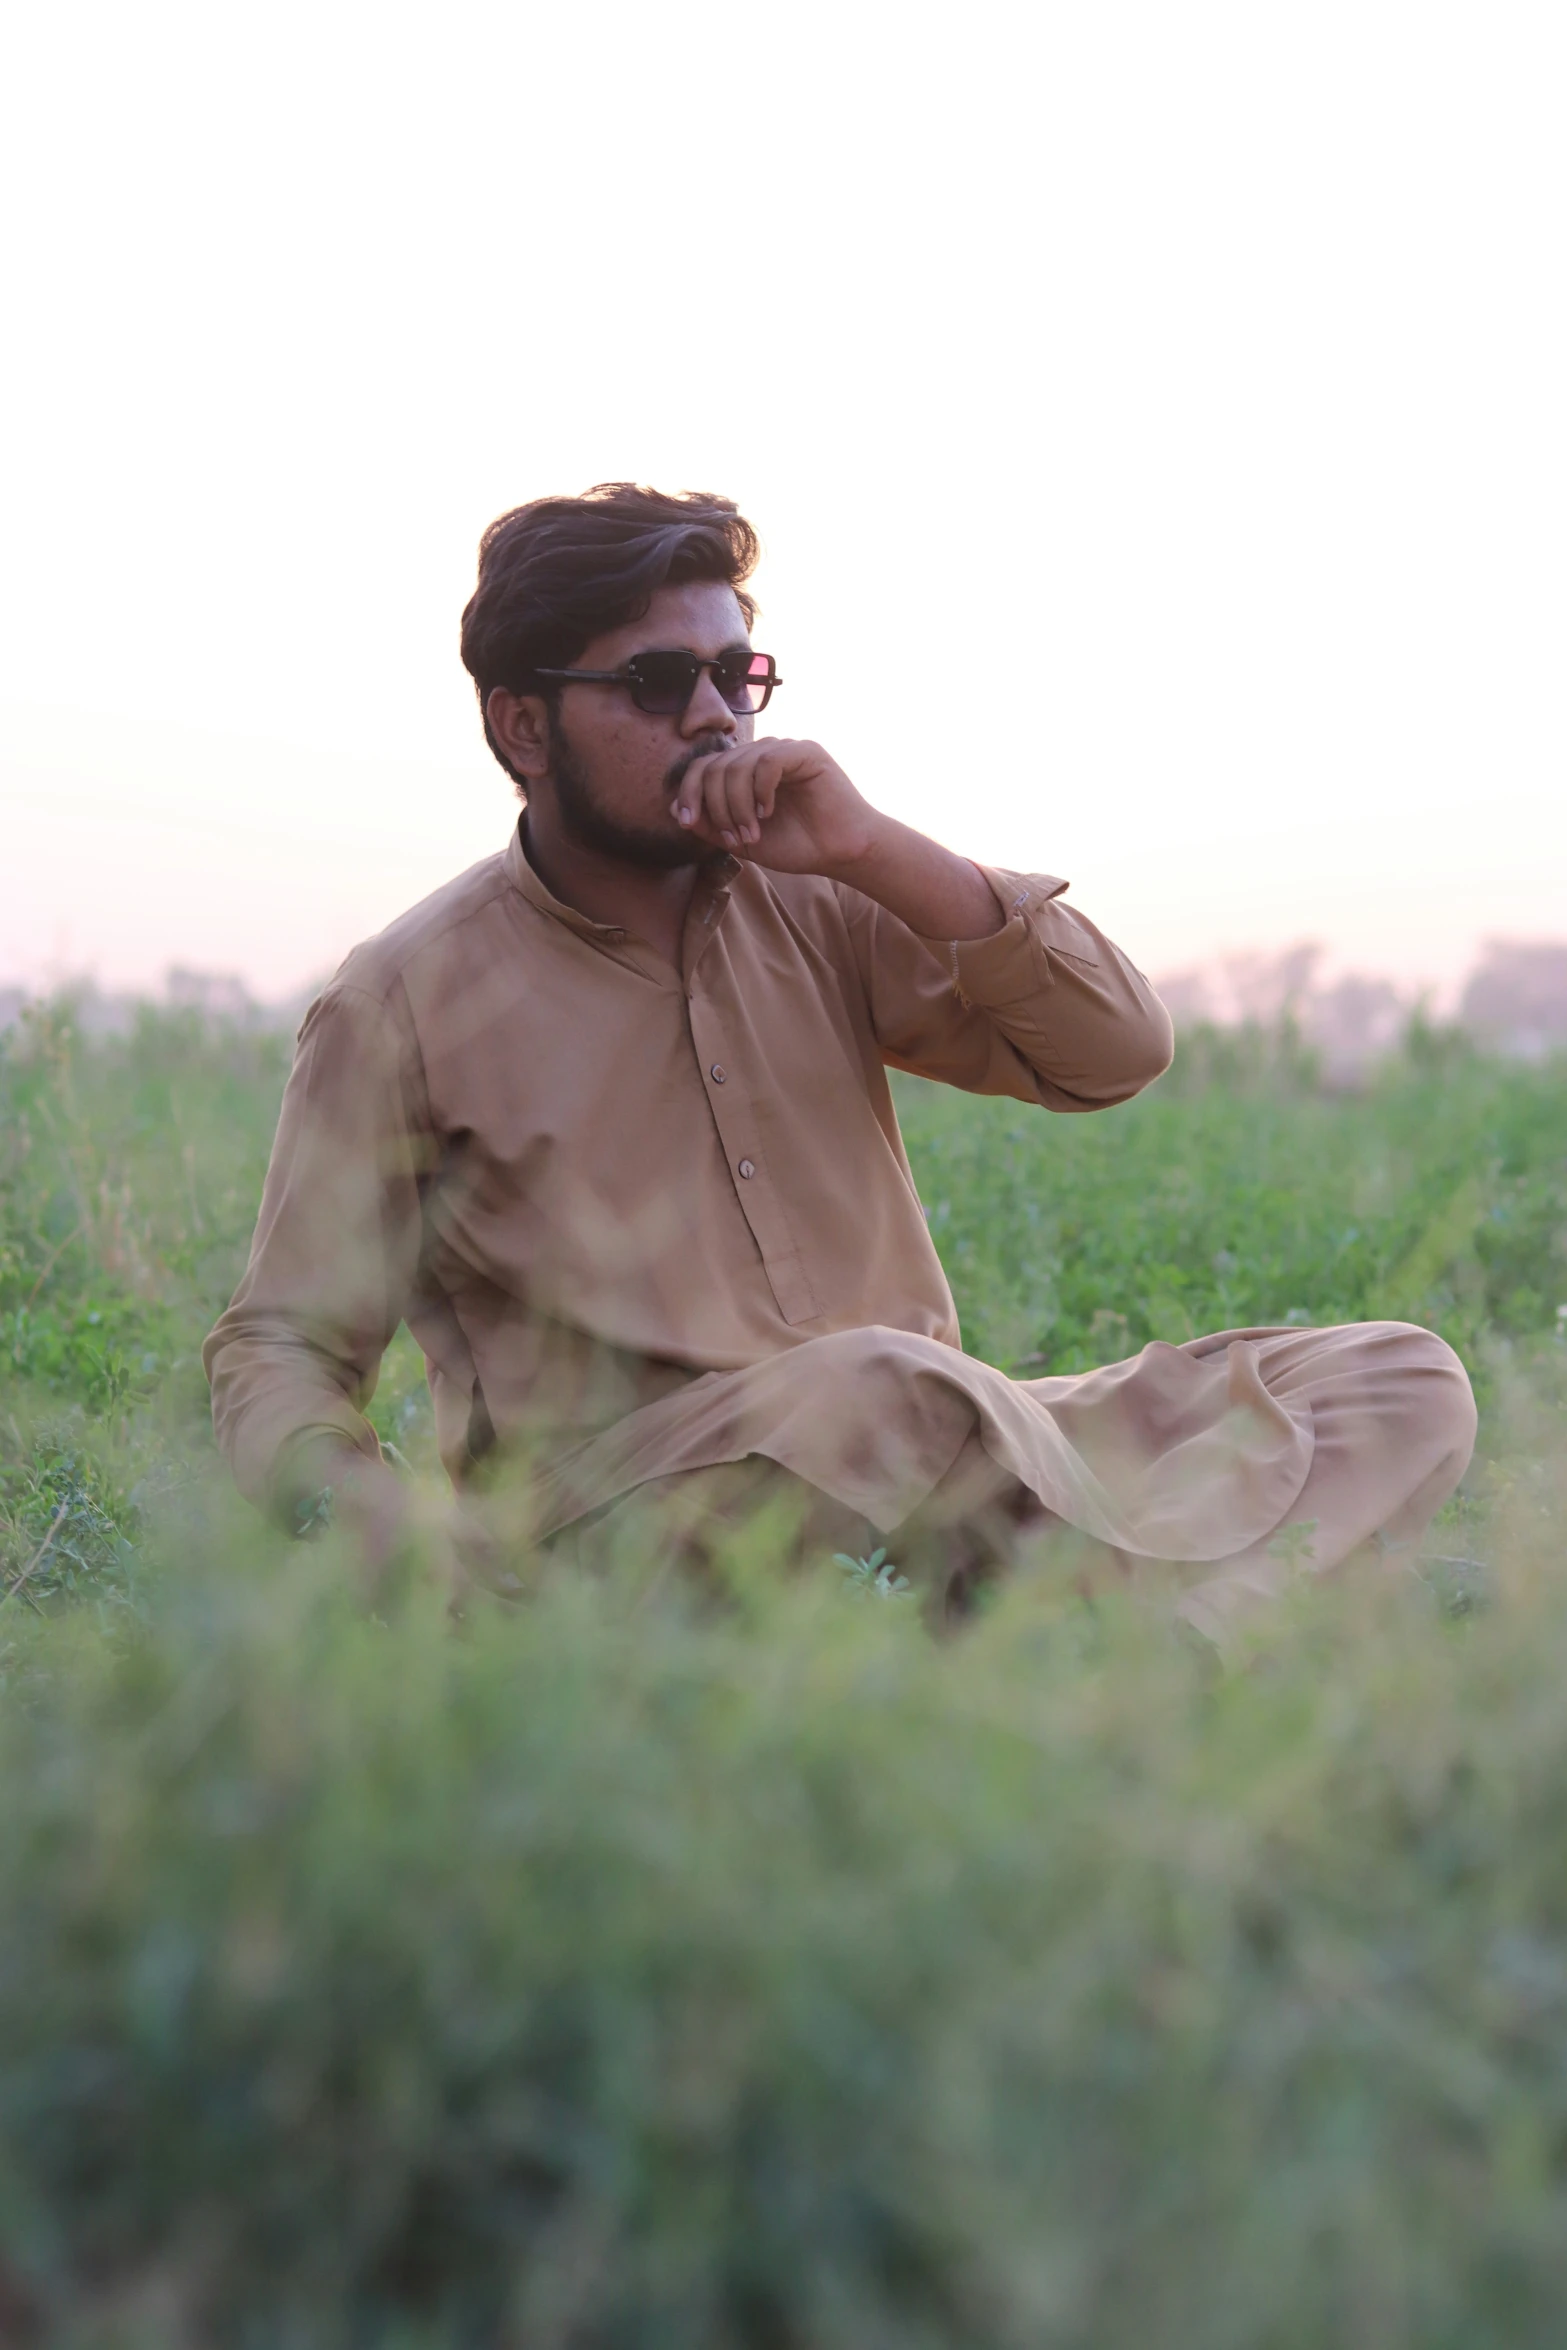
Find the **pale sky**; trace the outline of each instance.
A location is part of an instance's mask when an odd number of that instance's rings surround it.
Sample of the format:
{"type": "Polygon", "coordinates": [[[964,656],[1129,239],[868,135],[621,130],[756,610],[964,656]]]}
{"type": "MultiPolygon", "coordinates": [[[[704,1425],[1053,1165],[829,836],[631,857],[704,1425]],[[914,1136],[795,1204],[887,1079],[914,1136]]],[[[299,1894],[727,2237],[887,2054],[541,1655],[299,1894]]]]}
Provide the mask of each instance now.
{"type": "Polygon", "coordinates": [[[975,856],[1070,876],[1075,899],[1152,971],[1313,937],[1352,967],[1450,983],[1485,935],[1567,936],[1567,139],[1567,10],[1550,5],[1349,0],[774,8],[470,5],[55,5],[14,12],[0,61],[7,351],[0,386],[0,983],[89,970],[108,986],[152,985],[171,962],[240,973],[263,995],[293,990],[447,876],[503,844],[515,803],[484,749],[456,635],[483,523],[516,501],[619,476],[729,492],[763,532],[759,641],[786,677],[766,724],[825,741],[871,799],[975,856]]]}

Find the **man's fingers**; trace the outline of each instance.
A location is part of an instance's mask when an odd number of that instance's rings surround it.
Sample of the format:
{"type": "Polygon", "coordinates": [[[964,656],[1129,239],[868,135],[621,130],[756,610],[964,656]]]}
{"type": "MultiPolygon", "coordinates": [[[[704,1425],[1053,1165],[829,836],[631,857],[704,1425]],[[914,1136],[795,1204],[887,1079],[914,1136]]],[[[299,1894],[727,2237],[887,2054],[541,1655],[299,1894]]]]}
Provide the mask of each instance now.
{"type": "Polygon", "coordinates": [[[772,740],[763,743],[740,746],[732,751],[704,754],[688,766],[672,804],[673,812],[680,823],[701,828],[731,850],[757,845],[762,827],[775,812],[779,790],[790,768],[789,746],[772,740]]]}
{"type": "Polygon", "coordinates": [[[787,762],[773,745],[758,745],[756,749],[752,778],[757,818],[764,823],[773,816],[779,790],[787,768],[787,762]]]}
{"type": "Polygon", "coordinates": [[[754,755],[748,751],[725,763],[722,778],[726,793],[730,828],[741,845],[753,845],[760,838],[760,827],[757,817],[754,771],[754,755]]]}
{"type": "Polygon", "coordinates": [[[727,793],[717,778],[727,754],[707,753],[692,761],[681,780],[673,804],[673,812],[680,823],[721,835],[729,826],[727,793]]]}
{"type": "Polygon", "coordinates": [[[738,843],[732,827],[725,774],[725,756],[719,753],[706,765],[702,781],[703,809],[707,827],[724,847],[732,850],[738,843]]]}
{"type": "Polygon", "coordinates": [[[673,805],[673,812],[681,825],[693,825],[703,810],[703,772],[710,760],[710,754],[690,762],[677,787],[673,805]]]}
{"type": "Polygon", "coordinates": [[[691,763],[677,792],[673,810],[679,822],[705,830],[731,850],[755,840],[759,834],[752,791],[745,772],[748,752],[707,754],[691,763]]]}

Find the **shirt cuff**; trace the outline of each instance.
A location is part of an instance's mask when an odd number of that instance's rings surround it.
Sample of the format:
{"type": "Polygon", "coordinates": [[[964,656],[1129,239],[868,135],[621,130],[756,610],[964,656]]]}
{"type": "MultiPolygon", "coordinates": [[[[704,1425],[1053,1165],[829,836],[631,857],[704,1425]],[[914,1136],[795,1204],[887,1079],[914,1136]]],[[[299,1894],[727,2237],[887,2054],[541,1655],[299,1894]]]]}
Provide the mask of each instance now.
{"type": "Polygon", "coordinates": [[[344,1397],[340,1411],[329,1404],[315,1403],[309,1420],[302,1423],[291,1413],[284,1433],[275,1421],[267,1428],[245,1428],[243,1446],[236,1448],[233,1466],[239,1489],[271,1515],[288,1520],[303,1489],[299,1460],[306,1447],[325,1436],[340,1438],[348,1449],[370,1459],[382,1458],[378,1439],[369,1424],[344,1397]]]}
{"type": "Polygon", "coordinates": [[[967,940],[926,939],[922,941],[949,974],[955,992],[962,1002],[991,1009],[1026,998],[1052,984],[1040,919],[1069,885],[1066,880],[1048,875],[1021,874],[977,864],[1005,917],[1001,929],[982,938],[967,940]]]}

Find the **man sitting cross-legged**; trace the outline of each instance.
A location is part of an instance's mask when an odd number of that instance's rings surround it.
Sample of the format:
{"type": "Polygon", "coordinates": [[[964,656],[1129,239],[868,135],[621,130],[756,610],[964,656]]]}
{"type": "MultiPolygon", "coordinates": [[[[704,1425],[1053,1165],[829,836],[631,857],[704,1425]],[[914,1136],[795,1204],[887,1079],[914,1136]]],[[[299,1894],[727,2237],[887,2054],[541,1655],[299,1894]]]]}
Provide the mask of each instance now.
{"type": "Polygon", "coordinates": [[[755,735],[778,679],[750,640],[755,534],[728,502],[615,485],[519,508],[487,530],[461,640],[489,743],[525,802],[510,843],[352,952],[302,1023],[248,1270],[205,1348],[219,1438],[246,1493],[290,1515],[326,1489],[373,1554],[395,1542],[407,1491],[362,1415],[385,1347],[405,1318],[426,1356],[440,1454],[459,1487],[487,1454],[526,1447],[535,1533],[566,1545],[652,1491],[694,1530],[704,1514],[782,1491],[833,1548],[876,1539],[962,1581],[1016,1540],[1064,1526],[1124,1562],[1173,1561],[1189,1616],[1213,1632],[1248,1594],[1275,1589],[1295,1556],[1323,1570],[1370,1543],[1407,1545],[1458,1483],[1473,1446],[1474,1406],[1464,1369],[1441,1339],[1405,1324],[1226,1332],[1079,1375],[1016,1380],[962,1353],[952,1299],[918,1203],[890,1097],[887,1067],[1069,1113],[1126,1101],[1168,1065],[1169,1019],[1140,973],[1044,876],[981,868],[872,808],[819,745],[755,735]]]}

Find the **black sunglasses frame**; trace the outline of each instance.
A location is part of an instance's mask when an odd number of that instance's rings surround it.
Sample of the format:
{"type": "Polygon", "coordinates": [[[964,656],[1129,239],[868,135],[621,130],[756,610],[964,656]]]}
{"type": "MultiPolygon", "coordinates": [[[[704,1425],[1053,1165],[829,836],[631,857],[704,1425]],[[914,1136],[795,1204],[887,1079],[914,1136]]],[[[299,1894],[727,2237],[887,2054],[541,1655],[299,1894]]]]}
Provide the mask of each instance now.
{"type": "MultiPolygon", "coordinates": [[[[635,706],[646,714],[683,716],[704,672],[717,671],[739,657],[734,652],[705,660],[678,650],[649,649],[649,654],[632,656],[622,668],[615,671],[537,668],[530,673],[534,677],[556,681],[599,682],[624,686],[630,693],[635,706]],[[653,707],[642,697],[656,689],[638,674],[637,662],[649,657],[671,660],[677,658],[690,664],[689,686],[683,699],[675,709],[653,707]]],[[[753,664],[760,659],[768,662],[765,678],[748,677],[741,683],[760,690],[761,700],[740,710],[724,696],[726,706],[736,715],[759,715],[767,706],[776,687],[782,682],[772,656],[751,652],[746,657],[753,664]]]]}

